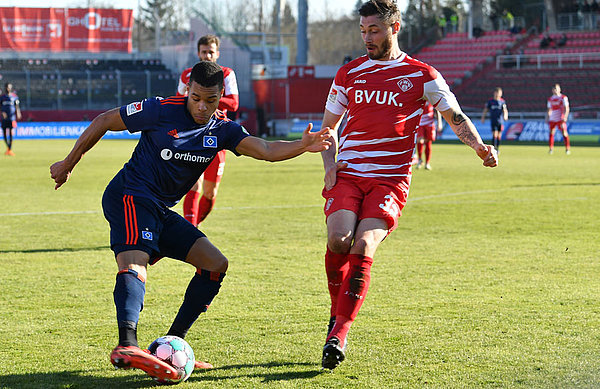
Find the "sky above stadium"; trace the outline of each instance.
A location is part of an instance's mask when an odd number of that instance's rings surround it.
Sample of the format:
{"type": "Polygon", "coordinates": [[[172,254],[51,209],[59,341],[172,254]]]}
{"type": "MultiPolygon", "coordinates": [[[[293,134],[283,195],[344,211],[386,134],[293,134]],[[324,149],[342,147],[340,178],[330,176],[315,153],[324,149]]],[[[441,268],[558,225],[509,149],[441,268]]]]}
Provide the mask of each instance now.
{"type": "MultiPolygon", "coordinates": [[[[341,14],[348,15],[353,12],[356,0],[308,0],[309,8],[309,18],[312,20],[318,20],[323,19],[323,15],[328,14],[332,16],[341,14]]],[[[137,14],[138,2],[144,4],[146,0],[119,0],[115,1],[95,0],[51,0],[52,7],[68,7],[75,8],[86,7],[90,4],[112,4],[114,8],[130,8],[134,10],[134,14],[137,14]]],[[[43,7],[48,6],[37,0],[0,0],[0,6],[5,7],[43,7]]],[[[297,4],[297,0],[288,0],[295,15],[296,14],[297,4]]],[[[398,0],[401,10],[405,11],[407,4],[407,0],[398,0]]],[[[266,0],[265,3],[269,3],[272,1],[266,0]]],[[[248,0],[251,1],[259,1],[257,0],[248,0]]]]}

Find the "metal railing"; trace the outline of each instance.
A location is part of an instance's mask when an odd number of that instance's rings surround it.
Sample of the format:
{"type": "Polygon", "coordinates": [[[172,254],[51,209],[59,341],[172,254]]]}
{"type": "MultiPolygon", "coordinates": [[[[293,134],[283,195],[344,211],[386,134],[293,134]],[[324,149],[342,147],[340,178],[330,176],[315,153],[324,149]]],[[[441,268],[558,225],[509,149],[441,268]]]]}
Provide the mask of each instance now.
{"type": "Polygon", "coordinates": [[[596,53],[569,53],[537,54],[526,54],[504,55],[500,55],[496,57],[496,69],[498,70],[502,67],[520,69],[525,66],[540,69],[544,67],[555,67],[562,68],[565,64],[576,65],[577,67],[582,68],[588,63],[600,61],[600,52],[596,53]]]}
{"type": "Polygon", "coordinates": [[[97,71],[85,70],[81,71],[39,70],[33,71],[25,68],[21,71],[0,71],[0,83],[11,82],[15,88],[21,102],[21,108],[30,110],[45,109],[68,110],[99,110],[111,108],[156,95],[165,96],[173,95],[176,91],[179,74],[174,74],[169,71],[152,71],[148,70],[138,71],[113,70],[97,71]]]}
{"type": "Polygon", "coordinates": [[[593,30],[599,27],[598,23],[600,19],[596,13],[590,12],[575,12],[573,13],[559,13],[557,16],[557,28],[560,30],[593,30]]]}

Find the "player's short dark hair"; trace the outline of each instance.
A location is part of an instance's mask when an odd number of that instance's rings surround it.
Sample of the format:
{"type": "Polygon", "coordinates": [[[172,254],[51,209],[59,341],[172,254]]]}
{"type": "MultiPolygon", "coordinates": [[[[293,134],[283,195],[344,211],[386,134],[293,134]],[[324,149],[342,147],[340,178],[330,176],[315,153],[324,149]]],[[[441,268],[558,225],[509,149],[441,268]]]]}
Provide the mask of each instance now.
{"type": "Polygon", "coordinates": [[[200,45],[204,45],[208,46],[214,43],[216,45],[217,49],[219,49],[220,43],[220,39],[215,35],[211,34],[207,34],[199,38],[198,42],[197,43],[197,48],[198,52],[200,49],[200,45]]]}
{"type": "Polygon", "coordinates": [[[224,75],[223,71],[219,65],[213,62],[209,61],[199,61],[193,68],[190,77],[190,83],[193,81],[204,87],[208,87],[217,86],[219,91],[223,88],[224,82],[224,75]]]}
{"type": "Polygon", "coordinates": [[[401,22],[401,12],[396,4],[395,0],[369,0],[362,4],[358,11],[359,15],[363,17],[377,15],[384,24],[389,24],[391,25],[396,22],[401,22]]]}

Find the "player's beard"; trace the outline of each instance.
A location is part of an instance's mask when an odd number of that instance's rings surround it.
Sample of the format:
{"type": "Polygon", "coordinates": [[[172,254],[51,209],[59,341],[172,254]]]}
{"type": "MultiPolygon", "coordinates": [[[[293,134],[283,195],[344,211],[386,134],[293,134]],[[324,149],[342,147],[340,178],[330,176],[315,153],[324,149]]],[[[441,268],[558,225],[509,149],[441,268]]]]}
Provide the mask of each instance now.
{"type": "Polygon", "coordinates": [[[392,38],[391,36],[387,38],[389,39],[384,40],[381,45],[381,49],[375,52],[369,53],[368,52],[368,57],[373,60],[378,60],[384,57],[389,57],[390,54],[392,49],[392,38]]]}

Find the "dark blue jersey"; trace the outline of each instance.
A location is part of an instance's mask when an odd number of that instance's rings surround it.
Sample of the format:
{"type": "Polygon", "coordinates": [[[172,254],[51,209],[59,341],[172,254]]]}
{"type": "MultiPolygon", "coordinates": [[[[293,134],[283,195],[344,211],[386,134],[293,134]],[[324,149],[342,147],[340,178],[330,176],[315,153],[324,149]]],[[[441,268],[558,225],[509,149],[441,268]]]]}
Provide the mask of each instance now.
{"type": "Polygon", "coordinates": [[[493,99],[488,100],[487,104],[487,108],[490,113],[490,119],[492,124],[500,124],[504,123],[504,118],[503,114],[506,104],[504,99],[500,98],[499,100],[493,99]]]}
{"type": "Polygon", "coordinates": [[[218,152],[223,149],[227,149],[238,155],[235,149],[241,140],[249,135],[243,127],[237,123],[229,120],[220,111],[216,111],[206,125],[197,124],[187,110],[187,97],[158,98],[152,98],[122,106],[120,110],[120,114],[129,132],[141,131],[141,137],[130,159],[124,166],[120,173],[125,175],[124,194],[139,196],[149,198],[166,207],[172,207],[188,192],[218,152]]]}
{"type": "Polygon", "coordinates": [[[6,120],[12,121],[16,120],[16,106],[19,102],[18,96],[14,93],[2,94],[0,97],[1,112],[4,112],[7,116],[6,120]]]}

